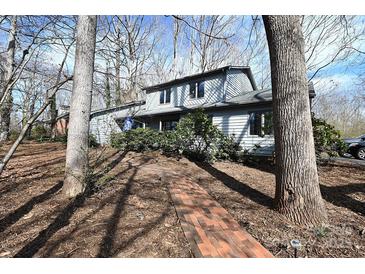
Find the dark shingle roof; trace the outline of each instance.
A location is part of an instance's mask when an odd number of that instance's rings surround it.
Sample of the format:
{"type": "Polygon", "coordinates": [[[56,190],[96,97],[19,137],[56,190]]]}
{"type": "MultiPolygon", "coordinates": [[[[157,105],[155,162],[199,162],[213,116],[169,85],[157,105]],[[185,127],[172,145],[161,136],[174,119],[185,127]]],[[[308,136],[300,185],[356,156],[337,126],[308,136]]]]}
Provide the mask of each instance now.
{"type": "Polygon", "coordinates": [[[228,70],[240,70],[245,72],[248,76],[254,89],[256,90],[257,88],[256,84],[251,71],[250,67],[246,66],[227,66],[216,69],[197,74],[191,75],[173,80],[164,83],[142,88],[147,91],[146,92],[167,88],[178,84],[185,83],[196,80],[215,75],[225,72],[228,70]]]}

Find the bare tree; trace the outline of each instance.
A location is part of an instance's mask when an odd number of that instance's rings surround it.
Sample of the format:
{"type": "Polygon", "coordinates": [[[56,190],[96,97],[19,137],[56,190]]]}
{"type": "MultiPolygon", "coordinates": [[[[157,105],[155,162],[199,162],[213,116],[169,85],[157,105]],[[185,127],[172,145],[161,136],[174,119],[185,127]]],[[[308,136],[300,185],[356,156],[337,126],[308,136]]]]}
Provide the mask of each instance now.
{"type": "Polygon", "coordinates": [[[9,130],[10,124],[10,115],[12,108],[12,99],[11,88],[6,88],[11,84],[9,84],[13,79],[13,72],[15,64],[15,58],[14,60],[15,54],[16,41],[17,23],[17,16],[13,16],[11,22],[11,26],[9,34],[8,43],[7,55],[6,59],[5,80],[5,87],[3,91],[0,95],[0,100],[4,101],[4,105],[0,104],[0,141],[4,141],[8,139],[9,130]]]}
{"type": "MultiPolygon", "coordinates": [[[[57,75],[56,82],[49,90],[49,96],[42,106],[37,110],[35,114],[32,114],[23,126],[21,131],[19,135],[8,151],[0,162],[0,176],[7,164],[24,138],[30,129],[32,125],[37,119],[46,109],[51,102],[53,97],[62,86],[73,78],[71,77],[67,77],[63,80],[61,80],[63,70],[71,44],[66,50],[65,55],[62,62],[57,75]]],[[[34,89],[34,86],[29,87],[34,89]]]]}
{"type": "Polygon", "coordinates": [[[74,79],[69,118],[69,124],[66,157],[65,176],[65,180],[63,188],[63,193],[68,197],[74,197],[85,191],[88,177],[88,151],[89,123],[91,108],[92,90],[94,67],[97,16],[80,16],[77,23],[76,44],[76,50],[74,72],[74,79]]]}
{"type": "Polygon", "coordinates": [[[357,47],[363,34],[363,28],[357,26],[357,16],[331,16],[323,15],[321,16],[302,16],[301,21],[305,42],[305,57],[307,68],[310,73],[309,81],[313,80],[319,74],[328,67],[337,63],[346,61],[354,54],[358,51],[357,47]]]}
{"type": "Polygon", "coordinates": [[[317,171],[308,92],[304,50],[304,40],[300,24],[300,16],[263,16],[270,54],[273,101],[273,106],[276,164],[276,181],[275,204],[277,209],[295,223],[306,225],[317,225],[327,221],[326,211],[319,188],[319,181],[317,171]]]}
{"type": "Polygon", "coordinates": [[[228,40],[234,36],[234,32],[232,32],[231,28],[234,24],[236,17],[232,16],[227,17],[225,16],[207,16],[204,15],[200,16],[191,16],[189,21],[185,20],[190,28],[189,27],[185,38],[190,42],[191,46],[190,58],[193,65],[200,72],[202,72],[216,68],[224,64],[227,58],[229,57],[232,47],[228,40]]]}

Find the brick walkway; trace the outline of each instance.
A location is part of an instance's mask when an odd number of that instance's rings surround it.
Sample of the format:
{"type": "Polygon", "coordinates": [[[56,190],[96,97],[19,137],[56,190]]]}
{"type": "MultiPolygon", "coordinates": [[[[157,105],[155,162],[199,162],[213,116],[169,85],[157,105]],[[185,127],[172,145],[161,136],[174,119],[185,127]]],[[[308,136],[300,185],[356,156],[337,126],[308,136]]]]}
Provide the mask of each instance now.
{"type": "Polygon", "coordinates": [[[208,194],[205,190],[195,183],[180,178],[178,181],[172,180],[169,184],[169,190],[186,237],[189,242],[195,257],[221,257],[232,258],[236,257],[265,258],[274,256],[267,250],[242,228],[225,209],[208,194]]]}

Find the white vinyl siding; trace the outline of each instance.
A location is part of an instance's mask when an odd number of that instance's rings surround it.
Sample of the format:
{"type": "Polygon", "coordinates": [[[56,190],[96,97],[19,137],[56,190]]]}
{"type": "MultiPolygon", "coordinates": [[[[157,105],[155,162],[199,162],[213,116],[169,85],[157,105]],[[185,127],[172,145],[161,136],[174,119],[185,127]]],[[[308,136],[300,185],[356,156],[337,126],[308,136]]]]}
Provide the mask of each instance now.
{"type": "Polygon", "coordinates": [[[227,135],[231,136],[233,135],[238,142],[239,142],[243,149],[248,150],[252,153],[255,148],[257,154],[263,154],[267,155],[271,154],[274,150],[274,140],[273,136],[266,136],[262,137],[255,135],[250,135],[249,132],[249,112],[253,110],[226,110],[224,111],[219,111],[211,112],[214,126],[215,125],[227,135]],[[260,148],[256,149],[254,146],[259,144],[260,148]]]}
{"type": "Polygon", "coordinates": [[[111,114],[106,114],[104,115],[98,116],[91,119],[90,124],[90,133],[94,135],[96,139],[99,144],[104,144],[109,143],[110,139],[110,137],[112,133],[121,132],[120,128],[113,118],[111,114]]]}
{"type": "Polygon", "coordinates": [[[95,136],[99,144],[106,144],[110,142],[110,138],[112,133],[116,133],[122,131],[118,124],[117,125],[116,119],[122,117],[122,119],[128,116],[132,116],[137,113],[141,108],[141,106],[131,106],[133,107],[112,112],[106,113],[100,113],[99,115],[95,115],[90,121],[90,127],[89,132],[95,136]]]}
{"type": "Polygon", "coordinates": [[[187,106],[202,105],[210,103],[219,102],[223,101],[224,85],[224,77],[223,73],[212,77],[202,79],[204,82],[204,97],[198,98],[190,98],[189,94],[190,86],[190,82],[189,82],[171,87],[171,104],[160,104],[160,90],[150,92],[146,94],[146,109],[149,111],[166,108],[187,106]]]}
{"type": "Polygon", "coordinates": [[[251,83],[247,75],[241,71],[239,70],[228,70],[227,72],[226,85],[226,100],[228,100],[232,98],[233,97],[237,96],[246,92],[253,91],[253,88],[251,83]]]}

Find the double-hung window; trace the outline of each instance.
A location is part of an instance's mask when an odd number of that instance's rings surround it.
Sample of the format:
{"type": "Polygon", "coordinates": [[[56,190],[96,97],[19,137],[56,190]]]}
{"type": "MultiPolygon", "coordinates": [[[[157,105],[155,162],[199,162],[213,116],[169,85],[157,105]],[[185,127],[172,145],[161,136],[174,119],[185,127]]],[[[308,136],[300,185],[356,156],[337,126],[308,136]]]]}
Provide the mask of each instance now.
{"type": "Polygon", "coordinates": [[[162,90],[160,93],[160,104],[166,104],[170,103],[171,99],[171,89],[165,89],[167,90],[162,90]]]}
{"type": "Polygon", "coordinates": [[[259,112],[254,112],[250,113],[250,135],[257,135],[262,137],[266,135],[273,135],[273,119],[272,112],[268,112],[258,111],[259,112]]]}
{"type": "Polygon", "coordinates": [[[161,130],[164,131],[171,130],[175,130],[177,126],[178,122],[178,120],[164,120],[166,121],[161,121],[161,130]]]}
{"type": "Polygon", "coordinates": [[[190,90],[189,94],[191,99],[199,98],[203,98],[204,97],[205,89],[205,85],[204,81],[199,81],[201,82],[196,82],[190,83],[190,90]]]}

